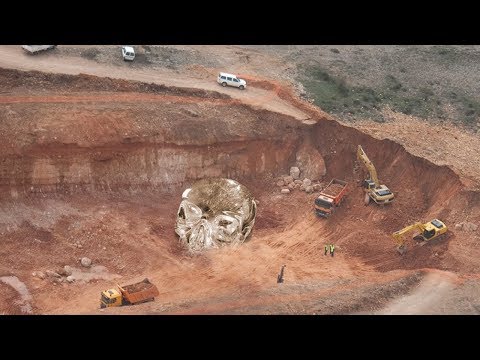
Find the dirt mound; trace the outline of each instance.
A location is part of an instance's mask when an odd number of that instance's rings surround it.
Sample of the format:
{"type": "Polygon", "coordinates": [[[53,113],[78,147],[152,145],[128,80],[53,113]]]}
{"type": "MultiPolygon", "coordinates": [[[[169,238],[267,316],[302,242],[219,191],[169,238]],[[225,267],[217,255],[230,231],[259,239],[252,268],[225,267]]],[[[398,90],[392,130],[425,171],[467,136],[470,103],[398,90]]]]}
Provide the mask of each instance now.
{"type": "Polygon", "coordinates": [[[239,77],[245,79],[250,86],[271,91],[275,93],[279,98],[286,101],[307,114],[315,121],[322,119],[333,119],[329,115],[305,100],[301,100],[292,88],[286,84],[276,80],[250,76],[248,75],[239,75],[239,77]]]}
{"type": "Polygon", "coordinates": [[[151,93],[166,94],[178,96],[192,96],[201,98],[222,99],[230,99],[228,95],[208,90],[172,87],[159,84],[108,78],[85,74],[75,75],[47,73],[36,71],[24,71],[0,68],[0,91],[6,91],[10,92],[14,91],[27,90],[30,92],[46,91],[61,92],[81,92],[98,91],[121,92],[130,92],[151,93]]]}
{"type": "Polygon", "coordinates": [[[146,290],[152,286],[149,282],[143,281],[141,282],[140,282],[124,286],[122,287],[129,293],[133,293],[140,292],[146,290]]]}
{"type": "Polygon", "coordinates": [[[19,315],[23,314],[20,304],[21,297],[20,296],[15,289],[8,285],[0,281],[0,315],[19,315]]]}

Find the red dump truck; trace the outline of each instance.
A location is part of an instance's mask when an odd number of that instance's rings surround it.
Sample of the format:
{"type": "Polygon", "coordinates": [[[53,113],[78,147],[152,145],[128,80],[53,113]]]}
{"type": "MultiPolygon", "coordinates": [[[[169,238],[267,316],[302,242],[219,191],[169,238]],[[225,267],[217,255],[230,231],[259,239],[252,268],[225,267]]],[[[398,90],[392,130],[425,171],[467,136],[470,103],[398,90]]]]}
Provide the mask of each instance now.
{"type": "Polygon", "coordinates": [[[101,293],[101,302],[100,306],[101,308],[136,304],[154,300],[154,298],[160,294],[157,287],[149,281],[146,277],[143,281],[124,286],[123,287],[117,284],[118,290],[114,288],[112,289],[106,290],[101,293]]]}
{"type": "Polygon", "coordinates": [[[342,180],[332,179],[328,185],[321,191],[319,196],[315,200],[315,209],[316,215],[321,217],[328,218],[334,211],[335,207],[339,206],[341,202],[346,194],[347,190],[347,182],[342,180]]]}

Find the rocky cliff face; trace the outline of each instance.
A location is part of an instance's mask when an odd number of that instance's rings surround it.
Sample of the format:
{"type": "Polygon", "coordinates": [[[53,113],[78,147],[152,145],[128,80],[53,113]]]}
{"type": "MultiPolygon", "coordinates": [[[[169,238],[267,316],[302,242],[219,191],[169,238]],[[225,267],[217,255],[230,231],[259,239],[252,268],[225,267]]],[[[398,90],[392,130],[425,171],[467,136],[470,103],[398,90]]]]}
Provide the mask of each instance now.
{"type": "Polygon", "coordinates": [[[102,148],[66,150],[56,155],[46,154],[30,157],[29,155],[3,158],[0,164],[0,183],[3,190],[13,195],[43,192],[56,192],[138,190],[144,188],[157,189],[171,189],[197,179],[208,177],[227,177],[240,179],[274,175],[280,168],[288,166],[292,159],[291,149],[295,147],[296,140],[292,139],[284,142],[267,140],[256,140],[204,146],[171,146],[159,144],[137,144],[123,148],[102,148]]]}

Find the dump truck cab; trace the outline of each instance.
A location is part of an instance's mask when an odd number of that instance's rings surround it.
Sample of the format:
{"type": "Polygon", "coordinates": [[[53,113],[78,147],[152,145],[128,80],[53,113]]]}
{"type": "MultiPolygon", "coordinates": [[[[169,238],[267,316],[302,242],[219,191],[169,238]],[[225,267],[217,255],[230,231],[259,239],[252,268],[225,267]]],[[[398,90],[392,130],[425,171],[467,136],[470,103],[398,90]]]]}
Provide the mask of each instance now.
{"type": "Polygon", "coordinates": [[[108,289],[110,290],[106,290],[101,293],[101,308],[120,306],[122,306],[122,301],[123,297],[121,293],[118,290],[114,289],[108,289]]]}
{"type": "Polygon", "coordinates": [[[317,216],[325,217],[329,217],[331,214],[334,208],[334,203],[333,199],[322,195],[319,195],[315,200],[315,211],[317,216]]]}
{"type": "Polygon", "coordinates": [[[106,290],[101,293],[100,306],[101,308],[140,304],[144,302],[153,301],[155,297],[159,295],[158,288],[147,279],[146,277],[144,280],[128,285],[121,286],[117,283],[118,290],[114,288],[106,290]]]}
{"type": "Polygon", "coordinates": [[[319,195],[314,201],[316,215],[320,217],[327,218],[334,212],[335,207],[339,206],[341,202],[346,194],[347,188],[347,182],[342,180],[336,179],[332,179],[328,185],[321,191],[319,195]]]}

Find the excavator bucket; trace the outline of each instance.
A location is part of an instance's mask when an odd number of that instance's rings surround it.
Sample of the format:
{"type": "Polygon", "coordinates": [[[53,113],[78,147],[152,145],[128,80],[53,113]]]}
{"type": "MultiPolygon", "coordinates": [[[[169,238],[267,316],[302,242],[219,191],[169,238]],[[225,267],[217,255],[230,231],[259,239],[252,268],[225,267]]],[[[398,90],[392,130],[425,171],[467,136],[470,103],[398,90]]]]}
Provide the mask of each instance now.
{"type": "Polygon", "coordinates": [[[364,199],[364,204],[365,206],[369,205],[370,201],[370,197],[368,193],[366,191],[364,199]]]}
{"type": "Polygon", "coordinates": [[[397,251],[400,255],[404,255],[406,252],[406,247],[403,245],[397,247],[397,251]]]}

